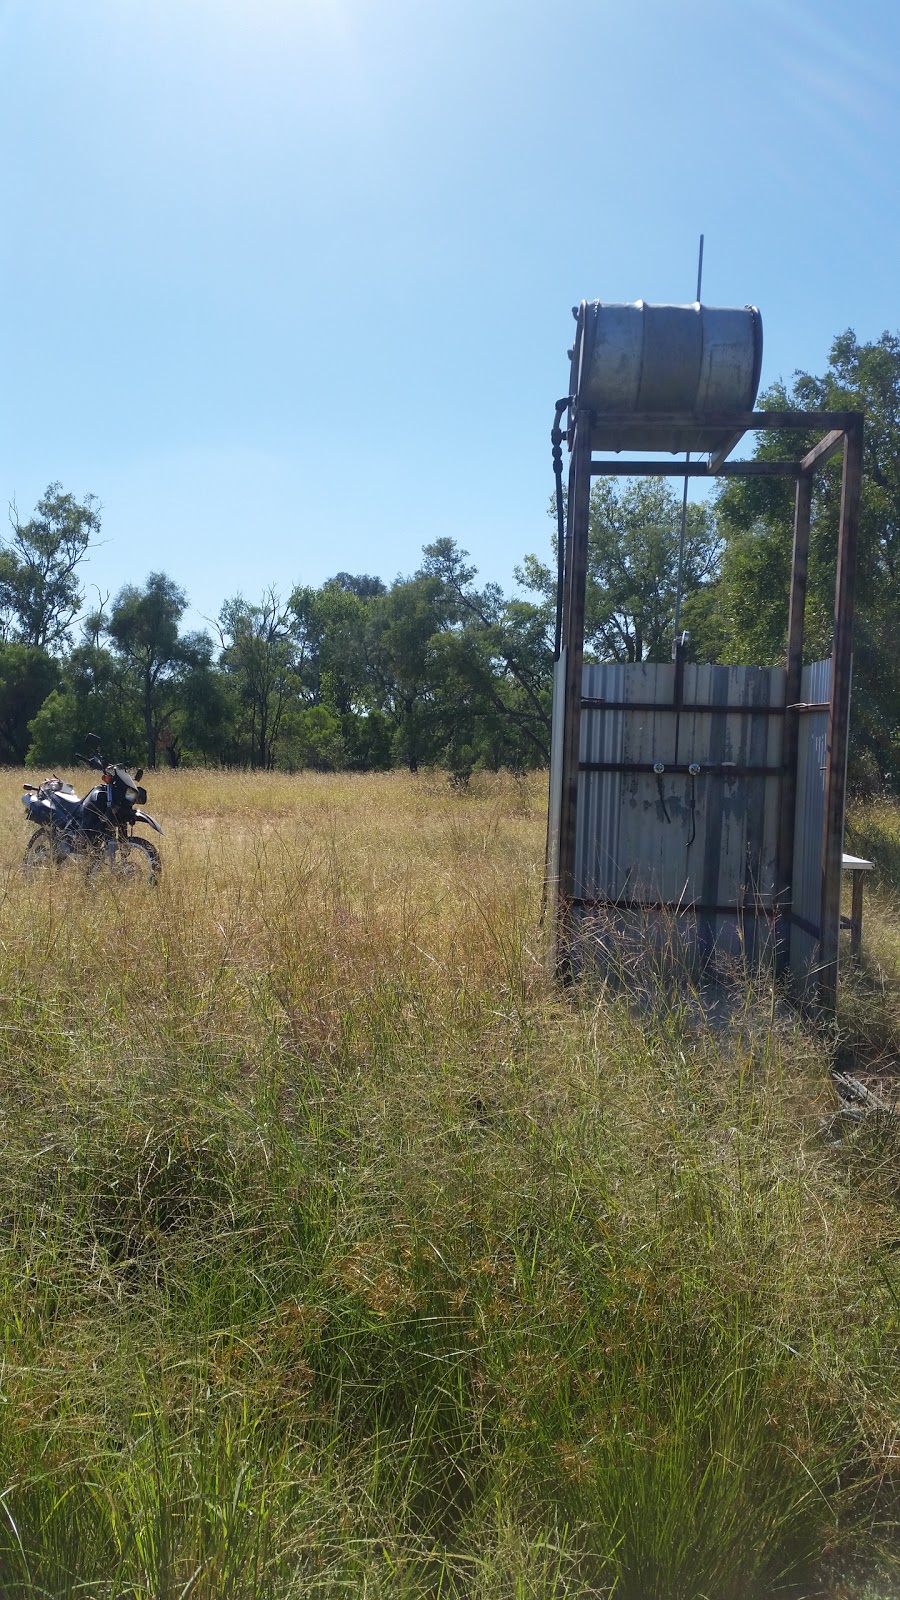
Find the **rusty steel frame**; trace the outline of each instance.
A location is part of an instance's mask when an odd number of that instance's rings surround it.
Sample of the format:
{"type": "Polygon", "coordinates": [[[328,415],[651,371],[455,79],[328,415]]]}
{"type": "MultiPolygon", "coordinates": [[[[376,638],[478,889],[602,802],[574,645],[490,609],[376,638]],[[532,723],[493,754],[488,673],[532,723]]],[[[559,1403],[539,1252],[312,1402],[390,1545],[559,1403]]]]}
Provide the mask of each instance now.
{"type": "Polygon", "coordinates": [[[796,483],[786,665],[785,722],[777,862],[780,889],[775,909],[777,968],[786,965],[790,924],[800,715],[809,708],[800,702],[808,568],[813,473],[839,449],[844,448],[835,591],[831,686],[827,728],[819,938],[818,991],[823,1007],[834,1012],[837,1003],[838,951],[855,584],[857,567],[864,417],[859,412],[759,412],[692,415],[602,415],[604,435],[617,430],[622,451],[649,428],[722,429],[727,441],[706,463],[651,460],[596,460],[591,451],[597,419],[588,411],[580,414],[573,401],[572,424],[565,435],[571,452],[563,574],[562,643],[566,658],[557,880],[554,890],[553,953],[556,972],[565,979],[572,976],[573,911],[578,903],[575,894],[575,862],[590,491],[595,476],[792,477],[796,483]],[[823,437],[796,461],[727,461],[727,455],[748,432],[815,432],[823,437]]]}

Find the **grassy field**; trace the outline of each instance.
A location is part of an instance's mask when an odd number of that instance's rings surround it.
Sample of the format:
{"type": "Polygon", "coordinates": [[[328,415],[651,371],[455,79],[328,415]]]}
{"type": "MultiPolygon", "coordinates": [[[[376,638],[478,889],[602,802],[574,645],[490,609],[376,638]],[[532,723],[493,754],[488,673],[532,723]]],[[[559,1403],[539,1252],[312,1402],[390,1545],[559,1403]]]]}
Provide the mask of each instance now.
{"type": "Polygon", "coordinates": [[[900,1030],[900,817],[880,807],[854,818],[853,846],[875,851],[883,868],[867,911],[866,962],[846,987],[841,1034],[827,1038],[751,989],[736,996],[730,1027],[706,1028],[684,992],[639,1017],[625,996],[594,986],[562,997],[547,984],[539,923],[545,781],[477,778],[465,794],[428,775],[259,777],[190,773],[149,775],[149,809],[165,823],[165,878],[157,890],[64,870],[25,877],[17,774],[0,782],[0,1317],[0,1592],[4,1596],[251,1600],[341,1596],[500,1600],[614,1595],[617,1600],[749,1600],[770,1595],[889,1596],[900,1573],[900,1159],[888,1118],[830,1133],[832,1060],[882,1075],[895,1071],[900,1030]]]}

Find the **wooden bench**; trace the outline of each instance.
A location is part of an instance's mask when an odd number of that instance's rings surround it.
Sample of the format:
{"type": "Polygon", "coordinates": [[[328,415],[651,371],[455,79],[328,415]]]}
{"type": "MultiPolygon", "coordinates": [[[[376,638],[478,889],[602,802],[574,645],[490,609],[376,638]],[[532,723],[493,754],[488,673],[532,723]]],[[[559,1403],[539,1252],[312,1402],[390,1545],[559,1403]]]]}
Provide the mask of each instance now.
{"type": "Polygon", "coordinates": [[[841,916],[841,927],[849,929],[851,954],[855,959],[860,955],[863,908],[863,897],[864,875],[875,867],[873,862],[843,853],[842,862],[842,870],[851,874],[852,886],[851,913],[849,918],[841,916]]]}

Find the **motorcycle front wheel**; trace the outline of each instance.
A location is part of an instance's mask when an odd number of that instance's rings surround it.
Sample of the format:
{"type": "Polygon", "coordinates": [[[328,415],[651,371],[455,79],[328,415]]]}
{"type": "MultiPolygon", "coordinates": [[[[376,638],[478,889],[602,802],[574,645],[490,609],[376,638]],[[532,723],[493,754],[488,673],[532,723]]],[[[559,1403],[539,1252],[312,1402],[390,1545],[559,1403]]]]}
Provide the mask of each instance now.
{"type": "Polygon", "coordinates": [[[138,883],[153,885],[158,882],[162,871],[162,863],[158,850],[151,842],[138,835],[130,838],[117,840],[113,868],[117,876],[138,883]]]}

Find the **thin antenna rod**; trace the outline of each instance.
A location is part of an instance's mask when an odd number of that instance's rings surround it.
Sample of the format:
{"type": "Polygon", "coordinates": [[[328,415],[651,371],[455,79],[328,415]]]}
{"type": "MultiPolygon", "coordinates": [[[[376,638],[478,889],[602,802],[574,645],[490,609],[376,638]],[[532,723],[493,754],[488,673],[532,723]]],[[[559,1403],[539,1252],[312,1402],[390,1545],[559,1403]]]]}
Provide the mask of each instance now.
{"type": "MultiPolygon", "coordinates": [[[[686,519],[689,479],[686,473],[684,480],[679,542],[674,629],[674,635],[676,643],[679,636],[685,544],[686,540],[686,519]]],[[[699,306],[701,299],[704,241],[704,235],[701,233],[699,243],[696,300],[699,306]]],[[[685,459],[685,466],[690,465],[690,453],[688,452],[685,459]]]]}

